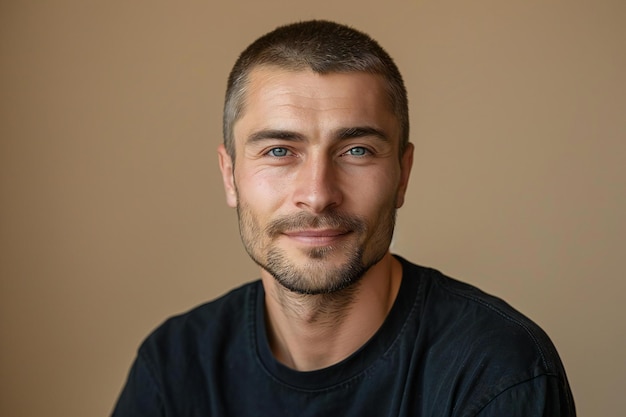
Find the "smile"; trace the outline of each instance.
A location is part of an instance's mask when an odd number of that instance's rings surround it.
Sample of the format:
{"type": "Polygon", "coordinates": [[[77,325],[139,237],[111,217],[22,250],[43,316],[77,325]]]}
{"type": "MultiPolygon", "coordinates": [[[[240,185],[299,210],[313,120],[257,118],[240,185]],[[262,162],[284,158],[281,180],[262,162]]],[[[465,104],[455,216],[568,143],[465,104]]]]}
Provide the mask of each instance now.
{"type": "Polygon", "coordinates": [[[300,243],[318,246],[329,245],[336,242],[352,232],[348,230],[326,229],[312,229],[308,230],[287,231],[282,234],[300,243]]]}

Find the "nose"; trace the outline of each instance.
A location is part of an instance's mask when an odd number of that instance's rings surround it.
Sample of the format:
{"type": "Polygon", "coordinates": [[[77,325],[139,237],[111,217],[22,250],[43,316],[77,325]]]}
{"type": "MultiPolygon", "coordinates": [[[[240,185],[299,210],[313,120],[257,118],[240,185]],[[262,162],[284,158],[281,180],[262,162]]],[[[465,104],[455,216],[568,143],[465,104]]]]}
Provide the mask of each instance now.
{"type": "Polygon", "coordinates": [[[331,159],[326,157],[318,156],[311,156],[301,163],[295,181],[295,185],[293,197],[294,204],[301,209],[317,214],[341,204],[343,196],[338,183],[337,168],[331,159]]]}

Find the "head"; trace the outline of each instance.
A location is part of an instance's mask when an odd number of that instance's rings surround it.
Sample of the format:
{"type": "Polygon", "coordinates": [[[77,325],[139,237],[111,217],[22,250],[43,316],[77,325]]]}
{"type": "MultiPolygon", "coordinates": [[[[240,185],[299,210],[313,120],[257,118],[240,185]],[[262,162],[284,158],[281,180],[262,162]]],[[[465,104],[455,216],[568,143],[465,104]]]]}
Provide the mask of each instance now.
{"type": "Polygon", "coordinates": [[[409,141],[409,122],[407,94],[401,74],[391,57],[377,42],[366,34],[344,25],[328,21],[312,20],[279,27],[256,40],[242,52],[231,71],[228,79],[223,117],[223,128],[224,144],[230,156],[235,160],[235,151],[233,129],[235,123],[245,111],[246,91],[251,71],[259,66],[271,66],[294,71],[309,69],[318,74],[361,72],[379,75],[384,79],[391,108],[397,117],[401,128],[399,153],[402,155],[409,141]]]}
{"type": "Polygon", "coordinates": [[[240,56],[229,79],[224,116],[225,143],[218,150],[228,204],[237,209],[242,240],[249,255],[270,276],[289,290],[305,294],[329,294],[350,287],[387,254],[395,223],[396,209],[402,205],[412,161],[412,146],[408,141],[408,122],[406,94],[399,72],[389,56],[368,36],[347,27],[330,22],[312,21],[281,27],[256,41],[240,56]]]}

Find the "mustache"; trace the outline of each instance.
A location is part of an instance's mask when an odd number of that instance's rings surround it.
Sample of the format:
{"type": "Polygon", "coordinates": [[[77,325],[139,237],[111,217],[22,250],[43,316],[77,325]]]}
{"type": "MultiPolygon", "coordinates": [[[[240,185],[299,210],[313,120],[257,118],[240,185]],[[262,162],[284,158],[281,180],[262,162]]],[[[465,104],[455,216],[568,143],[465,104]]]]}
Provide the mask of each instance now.
{"type": "Polygon", "coordinates": [[[360,217],[339,212],[333,211],[316,215],[305,212],[301,212],[291,215],[282,216],[272,220],[268,224],[265,228],[265,232],[270,236],[275,236],[291,230],[326,228],[362,232],[366,229],[366,223],[360,217]]]}

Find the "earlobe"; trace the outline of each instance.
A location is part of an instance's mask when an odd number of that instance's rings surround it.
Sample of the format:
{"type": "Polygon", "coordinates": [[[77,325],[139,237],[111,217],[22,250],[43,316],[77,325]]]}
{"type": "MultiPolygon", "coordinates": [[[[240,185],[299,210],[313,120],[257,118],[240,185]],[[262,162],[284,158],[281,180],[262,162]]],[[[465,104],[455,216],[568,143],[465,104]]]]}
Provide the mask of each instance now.
{"type": "Polygon", "coordinates": [[[396,204],[396,208],[400,208],[404,204],[404,200],[412,167],[413,163],[414,146],[412,143],[408,143],[405,149],[400,162],[401,168],[400,180],[397,192],[396,204]]]}
{"type": "Polygon", "coordinates": [[[226,201],[228,205],[233,208],[237,207],[237,194],[234,179],[234,169],[233,162],[224,145],[220,144],[217,150],[218,152],[219,164],[222,175],[223,182],[226,195],[226,201]]]}

